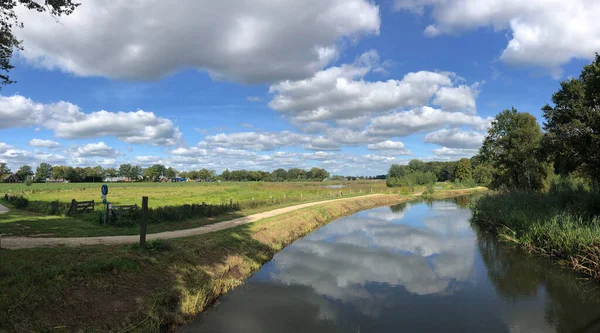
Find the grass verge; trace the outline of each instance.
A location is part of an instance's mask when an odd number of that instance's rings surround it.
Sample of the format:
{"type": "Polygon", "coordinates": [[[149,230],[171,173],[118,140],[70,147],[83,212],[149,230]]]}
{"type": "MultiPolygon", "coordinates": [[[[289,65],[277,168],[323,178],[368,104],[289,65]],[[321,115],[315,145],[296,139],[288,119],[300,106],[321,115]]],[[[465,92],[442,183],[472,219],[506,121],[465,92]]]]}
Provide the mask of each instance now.
{"type": "Polygon", "coordinates": [[[145,251],[133,246],[102,246],[71,248],[46,248],[15,250],[0,250],[0,332],[25,332],[34,331],[49,332],[76,331],[159,332],[172,331],[178,326],[192,319],[220,296],[239,284],[285,246],[316,228],[339,217],[374,207],[395,204],[409,199],[394,195],[383,195],[317,205],[253,223],[213,233],[166,241],[153,241],[145,251]]]}
{"type": "Polygon", "coordinates": [[[514,244],[528,251],[553,257],[557,262],[596,279],[600,279],[600,194],[587,190],[556,189],[547,193],[527,192],[517,192],[491,193],[472,200],[471,207],[473,214],[473,223],[497,236],[501,241],[514,244]]]}

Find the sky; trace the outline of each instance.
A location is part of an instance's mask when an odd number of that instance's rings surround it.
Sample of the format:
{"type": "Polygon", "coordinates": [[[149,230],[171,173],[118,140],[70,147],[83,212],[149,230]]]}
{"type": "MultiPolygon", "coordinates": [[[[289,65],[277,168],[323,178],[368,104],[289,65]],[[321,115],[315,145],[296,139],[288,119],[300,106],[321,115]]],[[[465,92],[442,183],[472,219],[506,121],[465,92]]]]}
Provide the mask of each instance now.
{"type": "Polygon", "coordinates": [[[15,53],[11,78],[17,82],[0,90],[0,160],[15,170],[22,165],[36,166],[43,162],[57,165],[114,167],[127,162],[145,167],[158,163],[182,170],[262,169],[323,167],[333,174],[366,175],[384,174],[392,163],[405,163],[414,158],[430,161],[455,160],[476,155],[495,114],[510,107],[535,115],[542,124],[541,109],[558,89],[561,80],[577,76],[600,49],[600,2],[592,0],[310,0],[212,1],[180,0],[176,4],[158,0],[84,0],[72,15],[58,18],[20,8],[16,11],[25,28],[14,30],[24,49],[15,53]]]}

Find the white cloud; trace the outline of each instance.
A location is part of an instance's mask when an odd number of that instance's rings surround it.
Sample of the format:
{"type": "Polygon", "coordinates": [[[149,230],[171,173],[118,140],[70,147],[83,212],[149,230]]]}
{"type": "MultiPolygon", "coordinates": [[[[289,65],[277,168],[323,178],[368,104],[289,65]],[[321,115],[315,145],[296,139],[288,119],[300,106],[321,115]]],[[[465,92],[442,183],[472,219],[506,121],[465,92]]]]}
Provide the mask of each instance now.
{"type": "Polygon", "coordinates": [[[402,80],[392,80],[369,82],[362,78],[374,69],[371,59],[367,61],[360,60],[352,65],[342,65],[338,67],[331,67],[317,73],[312,78],[295,81],[286,81],[271,85],[269,92],[275,94],[269,106],[285,115],[289,115],[295,122],[316,122],[330,120],[347,120],[349,125],[353,126],[355,122],[364,121],[364,116],[373,113],[380,113],[401,108],[428,105],[431,98],[442,87],[452,87],[454,79],[458,79],[454,73],[421,71],[406,74],[402,80]]]}
{"type": "Polygon", "coordinates": [[[70,149],[72,156],[77,157],[102,157],[113,158],[121,154],[119,151],[107,145],[103,142],[94,143],[88,144],[81,146],[75,146],[70,149]]]}
{"type": "Polygon", "coordinates": [[[456,128],[454,129],[443,129],[429,133],[425,137],[425,142],[430,143],[438,144],[438,145],[450,148],[459,148],[476,149],[480,147],[485,138],[485,134],[478,132],[466,132],[456,128]]]}
{"type": "Polygon", "coordinates": [[[8,97],[0,96],[0,128],[23,127],[29,126],[40,123],[44,106],[41,104],[33,102],[32,100],[19,95],[13,95],[15,96],[8,97]]]}
{"type": "Polygon", "coordinates": [[[212,136],[206,136],[199,146],[224,147],[262,151],[268,151],[283,147],[300,145],[301,143],[306,141],[306,136],[288,131],[283,131],[281,132],[254,132],[222,133],[212,136]]]}
{"type": "Polygon", "coordinates": [[[372,150],[376,150],[393,153],[397,155],[410,155],[412,152],[404,147],[406,146],[402,142],[398,141],[387,140],[377,143],[367,145],[368,149],[372,150]]]}
{"type": "Polygon", "coordinates": [[[40,148],[44,148],[53,149],[61,147],[60,143],[51,140],[33,139],[31,140],[27,143],[31,146],[40,148]]]}
{"type": "Polygon", "coordinates": [[[433,151],[436,157],[442,159],[456,160],[456,159],[465,157],[469,158],[476,155],[478,153],[478,149],[474,149],[454,148],[443,147],[443,148],[434,149],[433,151]]]}
{"type": "Polygon", "coordinates": [[[468,125],[478,129],[486,129],[491,122],[491,118],[484,118],[474,115],[470,115],[458,112],[447,112],[426,106],[408,111],[394,112],[374,118],[367,127],[367,132],[373,135],[390,136],[406,136],[425,131],[433,130],[448,125],[452,125],[456,126],[463,125],[468,125]]]}
{"type": "Polygon", "coordinates": [[[27,165],[34,166],[43,162],[54,164],[55,163],[65,163],[67,159],[64,156],[56,154],[35,153],[12,146],[2,142],[0,142],[0,162],[7,163],[7,165],[15,171],[22,165],[27,165]]]}
{"type": "Polygon", "coordinates": [[[140,110],[133,112],[118,112],[100,111],[89,113],[83,113],[78,106],[71,103],[62,101],[50,104],[39,103],[19,95],[9,96],[0,96],[0,127],[21,127],[37,124],[53,131],[57,137],[68,139],[90,138],[108,136],[113,136],[127,143],[162,145],[168,146],[180,143],[183,135],[170,119],[157,117],[154,113],[140,110]]]}
{"type": "Polygon", "coordinates": [[[544,67],[555,76],[561,73],[561,66],[574,58],[591,59],[600,48],[600,2],[585,0],[532,0],[528,1],[514,0],[458,0],[454,1],[438,0],[395,0],[396,10],[410,10],[423,14],[426,8],[430,8],[435,24],[428,26],[425,30],[425,35],[432,36],[454,33],[470,29],[485,27],[491,27],[496,31],[506,31],[510,33],[508,42],[500,58],[508,64],[544,67]]]}
{"type": "Polygon", "coordinates": [[[45,68],[55,68],[82,76],[101,76],[120,79],[155,79],[189,68],[208,71],[213,77],[250,83],[278,81],[284,79],[298,79],[309,76],[321,69],[337,57],[340,51],[340,42],[346,39],[355,41],[365,35],[379,33],[380,19],[378,6],[367,0],[339,0],[271,1],[265,2],[228,0],[211,2],[191,0],[178,1],[176,6],[169,2],[157,0],[149,1],[87,0],[72,15],[60,18],[59,24],[51,15],[19,8],[17,15],[25,24],[25,29],[17,29],[18,38],[24,40],[23,58],[45,68]]]}
{"type": "Polygon", "coordinates": [[[479,84],[477,83],[471,86],[461,85],[457,87],[443,87],[434,95],[433,104],[441,107],[445,111],[471,113],[474,114],[476,111],[476,98],[479,92],[478,88],[479,84]]]}
{"type": "Polygon", "coordinates": [[[253,102],[262,102],[264,99],[262,97],[258,96],[248,96],[247,99],[248,101],[253,102]]]}

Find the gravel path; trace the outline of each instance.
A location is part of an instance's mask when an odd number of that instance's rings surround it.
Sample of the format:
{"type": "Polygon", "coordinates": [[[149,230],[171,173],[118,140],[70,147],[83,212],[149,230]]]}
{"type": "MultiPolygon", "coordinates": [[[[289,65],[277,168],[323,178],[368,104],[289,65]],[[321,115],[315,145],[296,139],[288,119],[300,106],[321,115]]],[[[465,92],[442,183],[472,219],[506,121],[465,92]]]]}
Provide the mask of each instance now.
{"type": "MultiPolygon", "coordinates": [[[[137,243],[139,240],[139,235],[128,235],[124,236],[77,237],[61,238],[44,238],[22,237],[4,237],[0,238],[0,247],[4,249],[19,249],[41,247],[67,246],[72,247],[84,245],[108,245],[137,243]]],[[[189,229],[170,231],[152,234],[148,234],[146,240],[161,239],[170,239],[202,234],[230,228],[240,225],[246,224],[292,211],[320,204],[357,198],[357,197],[345,198],[301,204],[255,214],[231,220],[189,229]]],[[[363,195],[363,197],[377,196],[382,194],[363,195]]]]}
{"type": "Polygon", "coordinates": [[[9,210],[8,208],[0,204],[0,214],[3,214],[8,212],[9,210]]]}

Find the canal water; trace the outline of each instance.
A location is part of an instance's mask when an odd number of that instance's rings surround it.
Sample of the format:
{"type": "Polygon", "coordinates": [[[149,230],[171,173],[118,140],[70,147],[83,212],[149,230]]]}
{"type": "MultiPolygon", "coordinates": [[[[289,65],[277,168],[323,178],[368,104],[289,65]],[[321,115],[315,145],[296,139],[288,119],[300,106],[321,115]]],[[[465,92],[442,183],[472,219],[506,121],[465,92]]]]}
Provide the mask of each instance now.
{"type": "Polygon", "coordinates": [[[404,204],[365,211],[335,221],[317,230],[281,251],[242,285],[220,299],[216,305],[201,315],[181,332],[229,332],[260,333],[283,332],[478,332],[504,332],[519,333],[564,332],[583,333],[600,332],[600,292],[595,283],[584,280],[569,271],[550,264],[543,258],[529,256],[519,251],[497,243],[471,225],[467,197],[452,200],[404,204]]]}

